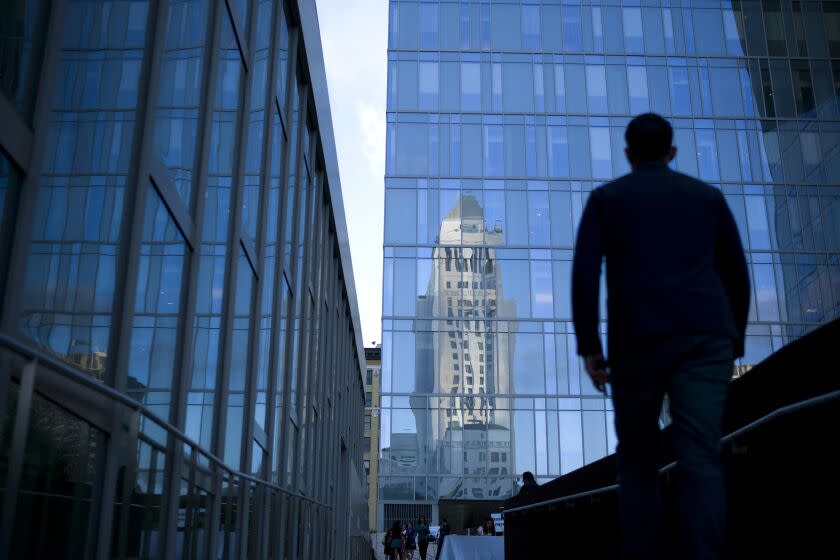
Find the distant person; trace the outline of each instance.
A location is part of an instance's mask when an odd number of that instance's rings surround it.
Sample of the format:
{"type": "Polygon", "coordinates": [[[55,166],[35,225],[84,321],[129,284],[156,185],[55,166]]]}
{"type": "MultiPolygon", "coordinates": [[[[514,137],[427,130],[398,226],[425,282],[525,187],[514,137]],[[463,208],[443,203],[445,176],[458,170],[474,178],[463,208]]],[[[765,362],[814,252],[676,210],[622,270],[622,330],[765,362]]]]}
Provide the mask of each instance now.
{"type": "Polygon", "coordinates": [[[743,355],[750,291],[747,268],[737,226],[720,190],[668,168],[675,155],[670,124],[660,116],[648,113],[632,119],[626,130],[626,154],[633,172],[591,192],[579,226],[573,269],[572,300],[578,352],[595,387],[603,392],[608,381],[612,386],[618,444],[620,514],[623,558],[652,560],[664,558],[663,511],[657,476],[659,431],[658,421],[664,396],[668,393],[678,467],[679,523],[682,558],[717,559],[725,555],[725,492],[720,450],[723,412],[734,359],[743,355]],[[602,259],[606,257],[609,347],[609,373],[599,337],[599,282],[602,259]]]}
{"type": "Polygon", "coordinates": [[[523,485],[520,489],[518,495],[521,496],[526,495],[533,492],[539,486],[535,479],[533,474],[529,471],[525,471],[522,476],[523,481],[523,485]]]}
{"type": "Polygon", "coordinates": [[[390,530],[391,536],[390,535],[391,560],[402,560],[403,539],[402,538],[402,528],[399,520],[394,521],[390,530]]]}
{"type": "Polygon", "coordinates": [[[495,536],[496,534],[495,529],[495,525],[492,520],[492,518],[488,518],[484,521],[483,525],[479,527],[480,534],[484,536],[495,536]]]}
{"type": "Polygon", "coordinates": [[[413,560],[414,556],[414,552],[416,549],[416,539],[417,535],[412,523],[408,522],[406,526],[406,529],[404,533],[404,558],[407,560],[413,560]]]}
{"type": "Polygon", "coordinates": [[[385,558],[390,559],[392,556],[391,539],[392,541],[392,529],[388,528],[383,538],[382,542],[383,546],[383,550],[385,558]]]}
{"type": "Polygon", "coordinates": [[[427,560],[427,551],[429,543],[429,539],[430,529],[425,517],[421,515],[418,519],[416,525],[417,544],[419,549],[420,560],[427,560]]]}
{"type": "Polygon", "coordinates": [[[446,517],[441,517],[437,547],[436,560],[439,560],[443,546],[445,538],[450,534],[450,527],[448,521],[446,517]]]}

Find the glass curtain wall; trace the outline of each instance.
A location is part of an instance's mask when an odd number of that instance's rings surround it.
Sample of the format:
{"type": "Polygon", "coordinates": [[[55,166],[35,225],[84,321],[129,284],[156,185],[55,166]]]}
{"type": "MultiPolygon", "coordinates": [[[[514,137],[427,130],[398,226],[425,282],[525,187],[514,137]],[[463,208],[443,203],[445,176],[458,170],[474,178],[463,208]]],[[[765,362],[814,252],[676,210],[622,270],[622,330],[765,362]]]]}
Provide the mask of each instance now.
{"type": "Polygon", "coordinates": [[[3,296],[0,377],[0,493],[4,506],[0,537],[0,557],[58,557],[73,549],[81,557],[364,558],[366,530],[363,462],[364,360],[331,125],[315,4],[272,0],[56,0],[14,1],[5,7],[0,29],[0,290],[3,296]],[[22,367],[20,354],[42,359],[42,365],[22,367]],[[55,384],[56,371],[72,380],[55,384]]]}
{"type": "Polygon", "coordinates": [[[623,130],[633,115],[653,110],[667,117],[675,127],[676,169],[706,180],[722,190],[736,218],[749,261],[754,288],[745,355],[738,363],[742,371],[816,326],[840,315],[840,6],[837,2],[733,0],[622,1],[521,0],[440,2],[391,0],[389,23],[383,319],[382,424],[379,479],[380,503],[502,499],[517,491],[520,473],[528,469],[544,480],[560,476],[615,450],[611,404],[596,393],[577,358],[571,318],[570,277],[575,229],[590,190],[630,170],[623,154],[623,130]]]}

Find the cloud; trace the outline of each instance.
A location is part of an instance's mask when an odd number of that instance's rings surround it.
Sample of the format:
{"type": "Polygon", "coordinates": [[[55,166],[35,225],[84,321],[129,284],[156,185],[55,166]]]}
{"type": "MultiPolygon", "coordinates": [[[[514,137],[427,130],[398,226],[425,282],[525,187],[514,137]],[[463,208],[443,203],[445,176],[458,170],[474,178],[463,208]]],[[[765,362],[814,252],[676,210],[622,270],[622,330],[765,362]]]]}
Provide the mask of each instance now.
{"type": "Polygon", "coordinates": [[[381,340],[382,256],[386,115],[387,24],[388,16],[387,0],[317,0],[317,4],[335,138],[352,259],[364,341],[381,340]]]}
{"type": "Polygon", "coordinates": [[[359,109],[358,116],[360,123],[360,130],[362,134],[362,150],[373,174],[383,174],[385,162],[385,115],[381,108],[378,109],[369,103],[362,103],[359,109]]]}

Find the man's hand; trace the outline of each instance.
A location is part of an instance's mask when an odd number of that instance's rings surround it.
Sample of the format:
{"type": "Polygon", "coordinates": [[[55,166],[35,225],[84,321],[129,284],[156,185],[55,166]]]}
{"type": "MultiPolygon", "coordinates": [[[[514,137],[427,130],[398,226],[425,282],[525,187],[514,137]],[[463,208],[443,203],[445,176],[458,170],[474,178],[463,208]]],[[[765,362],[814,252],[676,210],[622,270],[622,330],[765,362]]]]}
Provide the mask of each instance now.
{"type": "Polygon", "coordinates": [[[596,388],[603,393],[605,392],[605,385],[609,380],[609,374],[606,369],[608,365],[602,354],[595,354],[584,356],[584,361],[586,370],[596,388]]]}

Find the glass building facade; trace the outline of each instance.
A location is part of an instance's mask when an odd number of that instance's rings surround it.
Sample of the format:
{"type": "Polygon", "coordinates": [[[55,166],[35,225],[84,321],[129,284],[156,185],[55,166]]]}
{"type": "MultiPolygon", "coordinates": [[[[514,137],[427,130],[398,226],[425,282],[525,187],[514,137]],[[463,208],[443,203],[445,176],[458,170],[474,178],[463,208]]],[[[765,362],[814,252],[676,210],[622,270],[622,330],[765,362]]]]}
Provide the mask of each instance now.
{"type": "Polygon", "coordinates": [[[615,450],[612,407],[591,385],[577,356],[571,320],[570,281],[574,234],[590,190],[630,170],[623,154],[623,130],[633,115],[652,110],[667,117],[674,125],[677,169],[720,187],[736,217],[751,270],[753,295],[742,371],[821,323],[840,316],[840,2],[759,0],[555,0],[433,1],[390,0],[383,312],[382,423],[379,480],[380,520],[396,504],[424,504],[436,511],[450,500],[500,500],[517,491],[520,473],[530,469],[540,480],[558,477],[615,450]]]}
{"type": "Polygon", "coordinates": [[[3,300],[0,339],[0,497],[3,503],[0,558],[108,557],[173,558],[369,558],[363,460],[364,358],[315,3],[292,0],[14,0],[3,3],[0,30],[0,290],[3,300]]]}

